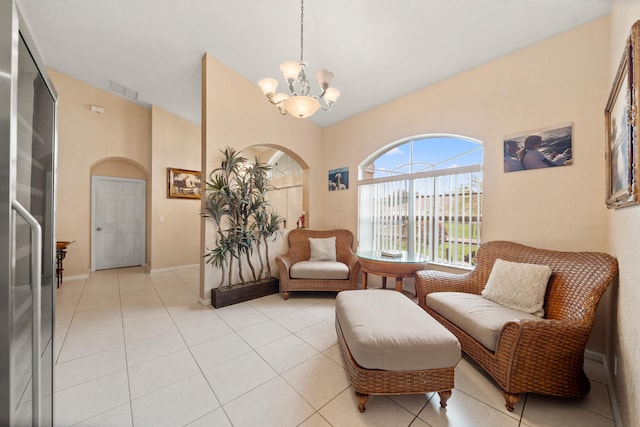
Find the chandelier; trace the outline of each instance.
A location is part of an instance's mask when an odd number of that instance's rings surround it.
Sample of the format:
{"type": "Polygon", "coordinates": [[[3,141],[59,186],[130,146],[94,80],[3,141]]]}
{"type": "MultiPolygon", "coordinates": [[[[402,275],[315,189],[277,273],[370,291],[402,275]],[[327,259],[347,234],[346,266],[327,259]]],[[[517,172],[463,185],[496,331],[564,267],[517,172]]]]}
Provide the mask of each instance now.
{"type": "Polygon", "coordinates": [[[304,44],[303,40],[304,20],[304,0],[301,0],[300,39],[300,60],[284,62],[279,67],[287,82],[290,94],[276,92],[278,81],[272,78],[265,78],[259,81],[259,85],[269,102],[277,107],[280,113],[284,115],[288,114],[300,118],[306,118],[311,116],[320,108],[326,111],[331,109],[338,96],[340,95],[340,91],[330,85],[334,77],[333,73],[325,69],[320,70],[315,74],[322,91],[319,95],[309,95],[310,89],[310,84],[306,74],[307,64],[304,60],[304,44]]]}

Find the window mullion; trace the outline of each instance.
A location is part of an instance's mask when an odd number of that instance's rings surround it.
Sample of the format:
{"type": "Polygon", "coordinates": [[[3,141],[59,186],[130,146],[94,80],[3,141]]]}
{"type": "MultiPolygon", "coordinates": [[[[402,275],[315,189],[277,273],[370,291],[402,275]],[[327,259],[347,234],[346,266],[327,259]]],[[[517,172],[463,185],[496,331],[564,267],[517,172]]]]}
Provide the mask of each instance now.
{"type": "Polygon", "coordinates": [[[407,249],[408,253],[416,253],[416,224],[415,187],[415,180],[410,180],[406,183],[408,184],[407,205],[408,203],[407,216],[407,249]]]}

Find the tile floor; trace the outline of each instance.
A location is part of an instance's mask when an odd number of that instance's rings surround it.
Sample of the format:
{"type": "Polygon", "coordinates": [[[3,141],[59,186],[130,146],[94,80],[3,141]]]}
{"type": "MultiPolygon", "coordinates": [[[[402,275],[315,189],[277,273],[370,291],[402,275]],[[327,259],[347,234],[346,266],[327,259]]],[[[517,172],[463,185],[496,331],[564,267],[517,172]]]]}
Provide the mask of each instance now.
{"type": "Polygon", "coordinates": [[[274,295],[216,310],[198,303],[198,270],[192,268],[154,274],[144,273],[140,267],[96,272],[86,280],[65,280],[57,292],[55,412],[57,426],[261,426],[287,427],[352,426],[547,427],[614,427],[602,366],[588,359],[585,366],[592,381],[592,391],[583,399],[564,400],[533,395],[523,396],[512,414],[507,412],[499,390],[470,360],[463,358],[456,368],[456,387],[446,410],[440,409],[437,394],[402,396],[371,396],[364,414],[358,412],[353,390],[343,368],[334,328],[334,294],[293,294],[287,302],[274,295]]]}

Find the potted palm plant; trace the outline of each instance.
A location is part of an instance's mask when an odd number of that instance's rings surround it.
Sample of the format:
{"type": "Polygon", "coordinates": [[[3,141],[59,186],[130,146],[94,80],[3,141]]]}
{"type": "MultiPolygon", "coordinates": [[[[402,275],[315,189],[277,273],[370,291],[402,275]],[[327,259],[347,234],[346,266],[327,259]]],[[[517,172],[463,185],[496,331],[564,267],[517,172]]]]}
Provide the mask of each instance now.
{"type": "Polygon", "coordinates": [[[218,287],[212,290],[212,304],[217,308],[258,297],[278,292],[278,279],[272,278],[269,256],[269,238],[275,239],[282,234],[281,225],[284,219],[271,209],[266,199],[267,193],[275,188],[270,184],[269,172],[271,167],[256,158],[252,163],[233,148],[222,150],[223,158],[221,165],[210,173],[206,185],[207,192],[202,214],[212,219],[216,227],[215,247],[207,250],[204,256],[208,264],[221,270],[221,279],[218,287]],[[256,257],[259,263],[259,270],[255,268],[256,257]]]}

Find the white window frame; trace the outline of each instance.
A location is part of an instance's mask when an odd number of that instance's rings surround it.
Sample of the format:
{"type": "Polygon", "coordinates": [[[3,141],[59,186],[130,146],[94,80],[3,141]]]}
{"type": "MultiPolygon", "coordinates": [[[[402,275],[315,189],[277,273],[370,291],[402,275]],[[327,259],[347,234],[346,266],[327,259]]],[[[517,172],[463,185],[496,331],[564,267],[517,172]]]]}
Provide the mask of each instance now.
{"type": "MultiPolygon", "coordinates": [[[[472,268],[475,263],[475,254],[480,243],[482,215],[482,164],[454,168],[433,170],[379,178],[364,179],[365,169],[375,159],[399,145],[418,140],[424,140],[435,135],[406,138],[375,153],[362,163],[359,172],[359,214],[358,231],[360,251],[377,250],[405,250],[409,253],[426,255],[431,262],[452,266],[472,268]],[[414,197],[407,197],[408,194],[419,194],[414,197]]],[[[446,135],[450,137],[481,143],[466,137],[446,135]]],[[[410,170],[414,170],[413,163],[424,165],[412,158],[410,170]]]]}

